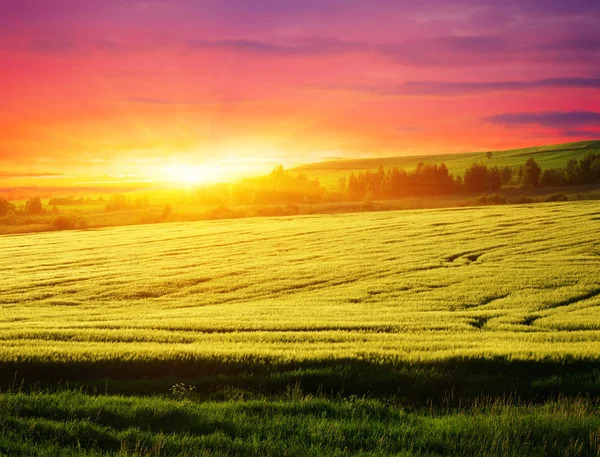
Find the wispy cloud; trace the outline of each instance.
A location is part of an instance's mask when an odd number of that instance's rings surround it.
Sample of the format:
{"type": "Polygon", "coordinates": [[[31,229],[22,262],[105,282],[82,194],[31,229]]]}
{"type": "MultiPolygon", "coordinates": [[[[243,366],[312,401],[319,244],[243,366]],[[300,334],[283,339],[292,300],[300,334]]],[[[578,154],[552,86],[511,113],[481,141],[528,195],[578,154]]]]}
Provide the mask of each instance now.
{"type": "Polygon", "coordinates": [[[5,178],[58,178],[66,176],[62,173],[44,172],[40,173],[24,172],[0,172],[0,179],[5,178]]]}
{"type": "Polygon", "coordinates": [[[405,88],[408,92],[437,95],[456,95],[486,92],[505,91],[515,91],[546,88],[600,88],[600,78],[550,78],[526,81],[500,81],[478,82],[411,82],[406,84],[405,88]]]}
{"type": "Polygon", "coordinates": [[[386,95],[422,95],[445,96],[457,96],[488,92],[533,90],[547,88],[573,88],[593,89],[600,88],[600,78],[551,78],[535,80],[511,81],[481,81],[477,82],[467,81],[410,81],[399,84],[382,83],[378,84],[356,85],[348,87],[349,89],[386,95]]]}
{"type": "Polygon", "coordinates": [[[573,137],[591,139],[600,139],[600,129],[593,130],[583,129],[575,129],[573,130],[565,130],[561,132],[561,135],[565,137],[573,137]]]}
{"type": "Polygon", "coordinates": [[[485,120],[492,123],[507,126],[536,125],[552,128],[565,128],[569,131],[578,131],[580,127],[589,126],[596,126],[600,124],[600,112],[584,111],[549,111],[545,112],[528,112],[506,113],[486,117],[485,120]]]}
{"type": "MultiPolygon", "coordinates": [[[[590,59],[600,50],[600,38],[588,37],[568,37],[543,44],[524,43],[516,44],[504,37],[488,35],[467,36],[451,35],[443,35],[435,37],[406,39],[395,42],[376,43],[364,41],[352,41],[319,37],[314,37],[291,41],[276,41],[247,39],[225,40],[204,40],[200,39],[187,41],[187,47],[192,50],[201,51],[211,50],[232,52],[241,55],[248,55],[268,57],[290,57],[323,56],[341,54],[364,53],[380,56],[401,64],[421,66],[457,66],[466,65],[479,66],[518,59],[546,62],[560,62],[579,61],[587,55],[590,59]]],[[[560,80],[546,80],[547,85],[560,85],[560,80]]]]}
{"type": "Polygon", "coordinates": [[[396,130],[400,132],[415,132],[423,130],[423,127],[406,125],[404,125],[396,127],[396,130]]]}
{"type": "Polygon", "coordinates": [[[73,41],[61,38],[42,38],[33,40],[29,43],[28,50],[33,53],[47,54],[66,53],[75,52],[76,47],[73,41]]]}
{"type": "Polygon", "coordinates": [[[103,50],[111,52],[117,52],[122,50],[123,48],[122,44],[118,40],[107,38],[102,38],[96,41],[96,48],[103,50]]]}
{"type": "Polygon", "coordinates": [[[121,100],[121,102],[134,104],[155,105],[175,106],[180,105],[214,105],[216,102],[220,105],[226,104],[241,103],[245,101],[243,98],[235,97],[223,97],[211,102],[212,101],[186,100],[179,100],[156,97],[132,97],[121,100]]]}
{"type": "Polygon", "coordinates": [[[487,36],[440,36],[440,37],[410,40],[394,43],[376,43],[330,39],[316,37],[299,40],[292,42],[280,42],[249,40],[220,40],[216,41],[198,40],[190,40],[187,44],[191,50],[205,50],[228,51],[242,55],[246,54],[250,55],[268,57],[292,57],[321,56],[362,53],[380,56],[399,63],[414,65],[424,65],[471,64],[494,58],[501,53],[506,55],[514,50],[513,46],[501,37],[487,36]]]}
{"type": "Polygon", "coordinates": [[[287,43],[283,44],[251,40],[222,40],[218,41],[190,40],[187,45],[192,49],[201,50],[223,50],[244,53],[268,56],[301,56],[335,54],[368,50],[371,46],[361,43],[347,42],[335,40],[315,39],[308,39],[295,43],[287,43]]]}
{"type": "Polygon", "coordinates": [[[173,101],[162,98],[146,97],[133,97],[123,100],[123,101],[128,103],[141,104],[166,105],[179,104],[173,101]]]}

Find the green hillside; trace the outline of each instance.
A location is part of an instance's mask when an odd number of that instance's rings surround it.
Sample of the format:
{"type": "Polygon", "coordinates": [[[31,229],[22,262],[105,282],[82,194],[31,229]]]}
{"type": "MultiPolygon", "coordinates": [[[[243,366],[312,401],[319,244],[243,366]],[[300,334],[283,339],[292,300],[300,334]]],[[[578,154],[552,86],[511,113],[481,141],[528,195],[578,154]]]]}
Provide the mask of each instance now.
{"type": "Polygon", "coordinates": [[[294,169],[301,171],[311,178],[318,178],[323,186],[330,189],[336,188],[339,178],[354,172],[370,170],[375,170],[381,165],[385,167],[396,167],[411,170],[415,168],[419,162],[444,163],[452,173],[460,175],[474,162],[478,161],[490,166],[508,166],[517,167],[524,164],[529,157],[533,157],[543,169],[550,168],[559,168],[565,166],[568,160],[573,158],[579,160],[588,153],[600,151],[600,140],[560,144],[501,151],[492,151],[492,157],[488,159],[486,151],[455,154],[445,154],[410,156],[376,158],[329,161],[304,165],[294,169]]]}

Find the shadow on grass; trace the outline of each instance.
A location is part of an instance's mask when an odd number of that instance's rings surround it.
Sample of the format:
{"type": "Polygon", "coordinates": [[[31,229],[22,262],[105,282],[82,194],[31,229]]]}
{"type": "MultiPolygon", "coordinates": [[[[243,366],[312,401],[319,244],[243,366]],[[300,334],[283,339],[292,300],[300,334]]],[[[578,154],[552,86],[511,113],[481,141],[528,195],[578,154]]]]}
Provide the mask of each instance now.
{"type": "Polygon", "coordinates": [[[463,402],[480,398],[513,396],[532,402],[540,402],[559,397],[600,396],[600,360],[516,361],[502,358],[484,359],[472,359],[456,358],[443,361],[415,363],[387,362],[373,362],[350,359],[341,359],[329,361],[301,361],[285,363],[259,359],[241,362],[213,360],[179,361],[113,361],[57,363],[29,362],[0,364],[0,389],[5,390],[35,389],[54,390],[79,388],[88,392],[133,395],[167,394],[175,383],[183,383],[195,387],[195,396],[214,399],[227,399],[233,396],[282,395],[297,387],[304,393],[328,396],[344,396],[357,395],[377,398],[395,397],[415,405],[459,399],[463,402]]]}

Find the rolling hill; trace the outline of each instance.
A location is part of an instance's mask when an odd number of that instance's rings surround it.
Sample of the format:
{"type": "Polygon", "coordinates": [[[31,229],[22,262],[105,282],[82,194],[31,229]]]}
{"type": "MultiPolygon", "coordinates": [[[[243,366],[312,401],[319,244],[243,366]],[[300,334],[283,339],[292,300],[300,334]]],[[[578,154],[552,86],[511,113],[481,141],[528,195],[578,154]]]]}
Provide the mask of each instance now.
{"type": "Polygon", "coordinates": [[[385,167],[396,167],[411,170],[415,168],[419,162],[444,163],[452,173],[462,175],[467,168],[474,162],[482,162],[489,166],[508,166],[517,167],[524,164],[529,157],[533,157],[543,169],[564,167],[570,159],[580,159],[590,152],[600,152],[600,140],[595,140],[555,145],[550,145],[500,151],[492,151],[492,158],[487,158],[487,151],[453,154],[441,154],[358,159],[329,161],[303,165],[294,169],[305,174],[312,179],[317,178],[325,188],[335,189],[340,178],[349,174],[369,170],[375,170],[381,165],[385,167]]]}

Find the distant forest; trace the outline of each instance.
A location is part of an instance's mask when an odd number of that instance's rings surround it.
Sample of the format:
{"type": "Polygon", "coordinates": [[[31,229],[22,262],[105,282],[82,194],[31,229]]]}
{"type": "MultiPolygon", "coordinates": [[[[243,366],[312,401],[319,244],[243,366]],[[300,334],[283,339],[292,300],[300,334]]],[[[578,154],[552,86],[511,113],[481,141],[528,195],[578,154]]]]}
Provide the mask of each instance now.
{"type": "MultiPolygon", "coordinates": [[[[482,163],[474,163],[466,169],[463,176],[454,176],[444,164],[419,163],[412,172],[396,167],[384,169],[381,165],[377,171],[354,173],[339,180],[338,189],[333,191],[323,188],[317,179],[310,179],[304,174],[285,170],[279,165],[267,176],[244,179],[236,183],[207,186],[193,192],[187,203],[218,207],[206,217],[215,218],[240,217],[241,212],[230,209],[227,205],[250,205],[287,204],[292,214],[300,203],[317,204],[323,202],[389,200],[411,197],[423,197],[494,194],[507,187],[520,188],[551,187],[573,185],[600,184],[600,153],[590,153],[580,160],[571,159],[564,168],[542,170],[534,158],[529,158],[524,165],[517,167],[489,167],[482,163]]],[[[7,199],[0,197],[0,225],[15,225],[23,222],[20,218],[36,216],[55,216],[51,224],[55,229],[84,228],[87,223],[76,213],[62,214],[58,207],[68,205],[102,204],[106,213],[125,211],[149,211],[150,204],[147,197],[131,198],[125,195],[114,195],[108,199],[100,198],[96,200],[70,197],[49,199],[47,209],[39,197],[32,198],[21,207],[17,207],[7,199]]],[[[139,221],[146,223],[172,220],[173,208],[166,203],[159,214],[144,214],[139,221]]],[[[480,203],[501,203],[505,200],[484,200],[480,203]]]]}
{"type": "Polygon", "coordinates": [[[454,176],[444,164],[419,163],[414,171],[408,171],[395,167],[386,169],[381,165],[377,171],[354,173],[339,180],[338,189],[333,191],[324,189],[317,179],[310,180],[303,173],[298,174],[285,170],[279,165],[269,175],[257,178],[249,178],[232,185],[213,186],[198,193],[197,198],[205,204],[226,202],[241,204],[288,203],[318,203],[324,201],[383,199],[492,193],[500,191],[504,187],[526,188],[592,184],[600,183],[600,153],[589,153],[582,160],[571,159],[564,168],[542,169],[534,159],[530,158],[520,167],[489,167],[482,163],[473,163],[465,172],[463,176],[454,176]]]}
{"type": "Polygon", "coordinates": [[[529,158],[524,165],[517,168],[507,166],[502,168],[496,166],[489,167],[481,163],[474,163],[465,171],[464,177],[452,175],[444,164],[419,163],[414,172],[396,168],[385,169],[381,166],[377,172],[368,171],[350,175],[348,179],[340,178],[339,191],[352,200],[363,199],[368,196],[375,198],[395,198],[487,193],[500,191],[503,186],[526,188],[600,183],[600,154],[590,153],[580,160],[573,159],[568,162],[566,167],[542,170],[534,158],[529,158]]]}

